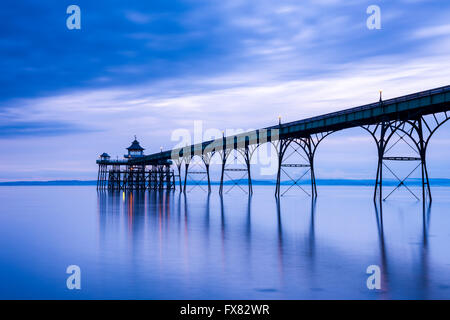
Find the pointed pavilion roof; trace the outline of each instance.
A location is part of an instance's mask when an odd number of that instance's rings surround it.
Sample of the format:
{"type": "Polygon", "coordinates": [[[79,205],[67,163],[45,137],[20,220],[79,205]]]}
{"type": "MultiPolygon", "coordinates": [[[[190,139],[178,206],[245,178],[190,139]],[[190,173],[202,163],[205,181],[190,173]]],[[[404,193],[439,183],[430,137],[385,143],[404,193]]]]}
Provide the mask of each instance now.
{"type": "Polygon", "coordinates": [[[141,151],[145,150],[145,149],[141,147],[135,136],[135,138],[130,147],[127,148],[127,150],[132,151],[141,151]]]}

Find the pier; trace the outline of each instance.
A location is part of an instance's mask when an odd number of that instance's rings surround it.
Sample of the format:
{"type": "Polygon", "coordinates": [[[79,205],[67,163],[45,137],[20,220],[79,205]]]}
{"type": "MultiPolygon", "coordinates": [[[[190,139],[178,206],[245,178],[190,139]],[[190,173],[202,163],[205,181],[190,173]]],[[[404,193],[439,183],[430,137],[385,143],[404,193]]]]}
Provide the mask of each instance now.
{"type": "Polygon", "coordinates": [[[205,174],[209,192],[211,192],[210,168],[211,158],[217,154],[221,157],[221,176],[219,192],[223,193],[224,178],[230,171],[242,171],[248,182],[247,191],[250,195],[253,191],[251,173],[251,159],[256,149],[263,144],[270,143],[276,148],[278,159],[278,167],[275,194],[278,198],[281,194],[281,178],[284,173],[296,184],[301,177],[292,177],[287,173],[290,168],[307,167],[311,183],[309,195],[314,198],[318,195],[315,174],[314,159],[318,145],[332,133],[349,128],[360,127],[371,135],[377,147],[378,162],[376,170],[373,200],[384,200],[401,187],[405,187],[416,199],[420,197],[406,186],[405,181],[412,173],[403,178],[395,174],[389,165],[392,161],[417,163],[413,172],[420,169],[422,190],[421,198],[425,201],[432,201],[426,158],[427,147],[432,136],[450,117],[450,85],[386,100],[382,100],[382,91],[378,102],[289,123],[282,123],[280,118],[277,125],[252,131],[195,144],[181,148],[145,155],[136,137],[123,160],[111,160],[107,153],[103,153],[97,161],[99,167],[97,183],[97,189],[119,190],[176,189],[177,181],[180,191],[186,192],[188,174],[205,174]],[[413,157],[399,154],[393,157],[385,155],[394,144],[405,143],[406,136],[412,143],[407,142],[417,156],[413,157]],[[383,198],[383,175],[385,170],[390,171],[398,180],[398,185],[383,198]],[[286,156],[288,150],[302,153],[307,161],[303,163],[288,163],[286,156]],[[227,160],[237,154],[244,160],[243,168],[227,168],[227,160]],[[191,171],[193,157],[199,157],[204,165],[205,171],[191,171]],[[184,164],[184,177],[182,178],[181,169],[184,164]]]}
{"type": "Polygon", "coordinates": [[[175,178],[174,171],[171,169],[172,161],[168,159],[162,159],[149,163],[145,161],[143,152],[145,149],[141,147],[135,136],[135,139],[127,149],[129,154],[124,155],[124,160],[111,160],[109,155],[106,153],[101,154],[97,163],[99,167],[97,183],[97,189],[121,190],[170,189],[175,189],[175,178]]]}

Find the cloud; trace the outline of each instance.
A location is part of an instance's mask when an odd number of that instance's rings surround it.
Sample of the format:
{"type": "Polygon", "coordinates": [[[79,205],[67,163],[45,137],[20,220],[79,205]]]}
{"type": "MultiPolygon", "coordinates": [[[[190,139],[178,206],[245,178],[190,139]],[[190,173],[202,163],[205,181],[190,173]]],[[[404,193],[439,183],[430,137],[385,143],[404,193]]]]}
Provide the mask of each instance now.
{"type": "Polygon", "coordinates": [[[125,13],[125,17],[132,22],[139,24],[144,24],[149,23],[152,19],[151,15],[140,13],[142,12],[132,11],[126,11],[125,13]]]}
{"type": "MultiPolygon", "coordinates": [[[[65,7],[49,1],[19,3],[1,12],[0,45],[0,81],[5,84],[0,88],[0,141],[2,148],[10,148],[10,152],[0,155],[2,166],[14,164],[13,171],[27,163],[19,157],[26,150],[38,159],[29,170],[68,168],[73,171],[73,179],[80,172],[95,173],[95,158],[100,151],[121,155],[135,133],[149,152],[174,145],[170,138],[172,131],[181,128],[192,130],[193,120],[204,120],[204,128],[258,128],[274,124],[279,114],[287,122],[376,101],[379,88],[387,98],[448,84],[450,77],[449,47],[446,22],[439,26],[436,21],[446,21],[441,15],[450,5],[442,3],[439,8],[418,2],[408,4],[408,10],[394,3],[382,4],[383,30],[370,32],[365,25],[365,1],[302,1],[234,0],[212,3],[193,1],[129,1],[110,6],[108,1],[95,1],[79,1],[82,12],[82,31],[75,33],[66,30],[64,20],[65,7]],[[56,144],[62,147],[56,153],[52,148],[56,144]]],[[[57,173],[47,170],[50,178],[57,178],[57,173]]],[[[351,163],[342,171],[352,173],[351,163]]],[[[332,151],[325,151],[326,155],[333,157],[332,151]]],[[[354,136],[357,143],[362,134],[354,136]]],[[[334,168],[323,168],[332,173],[334,168]]]]}
{"type": "Polygon", "coordinates": [[[398,58],[370,59],[357,63],[343,65],[339,68],[330,70],[327,74],[305,79],[282,79],[272,75],[272,70],[256,70],[241,77],[241,72],[232,72],[216,77],[189,77],[129,86],[119,86],[106,89],[83,89],[64,94],[41,98],[22,99],[13,102],[4,110],[3,117],[22,121],[21,125],[37,123],[37,128],[45,127],[45,120],[50,121],[49,129],[63,127],[60,123],[70,129],[69,123],[75,126],[80,123],[91,130],[109,131],[113,135],[120,135],[122,131],[121,126],[128,129],[131,125],[136,132],[145,132],[149,127],[151,132],[160,132],[170,137],[170,131],[179,128],[180,124],[190,127],[191,122],[198,119],[206,121],[209,125],[220,129],[238,127],[242,128],[259,127],[271,125],[280,113],[283,117],[283,121],[292,121],[376,101],[378,97],[378,90],[383,88],[385,99],[446,84],[450,76],[450,61],[445,55],[432,60],[426,59],[413,59],[400,61],[398,58]]]}
{"type": "Polygon", "coordinates": [[[20,121],[16,121],[5,124],[0,124],[0,136],[4,139],[14,138],[28,136],[35,137],[33,138],[39,137],[58,136],[84,132],[95,131],[93,130],[87,130],[84,128],[77,126],[72,123],[63,122],[59,121],[32,121],[28,122],[20,121]]]}
{"type": "Polygon", "coordinates": [[[415,31],[413,35],[414,37],[419,39],[423,38],[438,37],[444,36],[445,37],[449,37],[450,35],[450,24],[446,24],[448,25],[440,25],[429,27],[422,28],[418,30],[415,31]]]}

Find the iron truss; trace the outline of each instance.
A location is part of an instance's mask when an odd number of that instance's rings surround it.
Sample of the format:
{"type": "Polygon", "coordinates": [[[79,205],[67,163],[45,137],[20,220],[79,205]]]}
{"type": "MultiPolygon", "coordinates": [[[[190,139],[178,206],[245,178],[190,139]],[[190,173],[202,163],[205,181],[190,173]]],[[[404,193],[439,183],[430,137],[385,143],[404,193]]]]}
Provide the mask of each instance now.
{"type": "Polygon", "coordinates": [[[361,126],[373,137],[377,147],[378,159],[375,187],[373,198],[375,201],[378,195],[380,201],[388,199],[396,190],[402,187],[406,189],[415,199],[419,200],[419,196],[415,194],[407,184],[406,182],[419,168],[421,176],[422,199],[431,202],[432,197],[426,158],[427,148],[433,135],[443,124],[449,120],[450,113],[446,111],[425,116],[420,115],[411,119],[403,120],[384,121],[375,125],[361,126]],[[410,162],[417,162],[413,169],[404,177],[399,177],[390,166],[391,161],[410,162]],[[383,181],[384,169],[394,176],[399,183],[383,198],[383,181]],[[395,146],[402,143],[411,149],[415,156],[387,156],[387,153],[392,150],[395,146]]]}
{"type": "Polygon", "coordinates": [[[280,140],[272,143],[277,151],[278,157],[278,167],[276,185],[275,195],[279,197],[284,195],[295,186],[309,196],[316,198],[317,196],[317,188],[314,167],[314,157],[318,146],[323,139],[333,132],[332,131],[323,133],[313,134],[307,137],[291,138],[280,140]],[[311,192],[309,193],[300,185],[301,181],[308,173],[310,174],[311,192]],[[299,176],[294,176],[292,172],[289,171],[290,168],[306,168],[305,172],[299,176]],[[281,191],[281,184],[283,176],[287,177],[291,183],[282,193],[281,191]],[[294,155],[299,155],[305,163],[286,163],[294,155]]]}

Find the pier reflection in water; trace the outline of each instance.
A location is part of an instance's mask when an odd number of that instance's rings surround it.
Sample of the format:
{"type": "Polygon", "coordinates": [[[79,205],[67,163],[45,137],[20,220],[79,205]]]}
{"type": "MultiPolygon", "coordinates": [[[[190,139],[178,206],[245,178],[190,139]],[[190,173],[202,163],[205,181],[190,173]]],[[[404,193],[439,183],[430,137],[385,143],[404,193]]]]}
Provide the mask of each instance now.
{"type": "MultiPolygon", "coordinates": [[[[316,202],[306,197],[284,197],[278,201],[271,195],[272,189],[261,187],[251,198],[244,194],[220,197],[217,193],[181,194],[177,192],[123,192],[98,194],[99,236],[99,262],[102,266],[103,285],[110,286],[112,291],[121,290],[121,295],[154,298],[234,298],[238,299],[257,298],[277,299],[352,298],[386,299],[391,298],[450,298],[450,256],[447,249],[449,237],[448,228],[437,227],[430,236],[431,208],[424,208],[418,203],[408,201],[386,202],[383,207],[373,205],[367,198],[370,189],[359,191],[357,187],[325,188],[316,202]],[[379,265],[382,272],[382,290],[368,290],[366,286],[368,265],[379,265]]],[[[446,204],[438,205],[436,217],[444,225],[449,225],[449,216],[444,214],[446,204]]]]}

